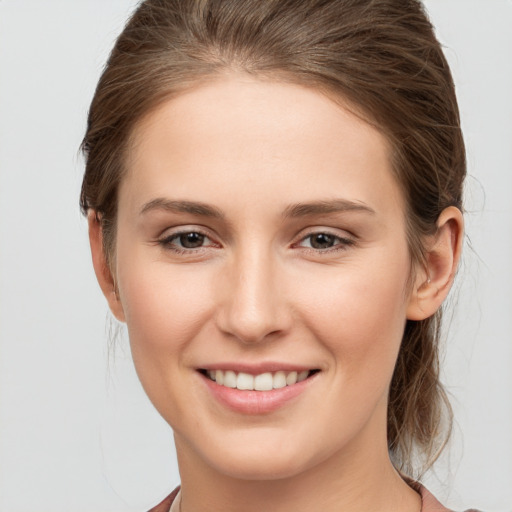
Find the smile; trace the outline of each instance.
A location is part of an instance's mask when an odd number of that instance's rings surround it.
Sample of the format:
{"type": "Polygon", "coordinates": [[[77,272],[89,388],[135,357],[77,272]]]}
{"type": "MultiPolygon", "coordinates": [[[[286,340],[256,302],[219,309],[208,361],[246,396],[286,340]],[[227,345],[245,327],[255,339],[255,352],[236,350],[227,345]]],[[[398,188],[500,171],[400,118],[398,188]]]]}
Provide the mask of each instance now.
{"type": "Polygon", "coordinates": [[[224,387],[241,390],[256,391],[270,391],[274,389],[279,389],[296,384],[305,380],[318,370],[291,371],[287,372],[283,371],[267,372],[255,375],[242,372],[237,372],[230,370],[204,370],[203,373],[211,380],[224,387]]]}
{"type": "Polygon", "coordinates": [[[294,402],[311,388],[318,379],[319,374],[323,373],[318,369],[288,368],[271,363],[259,368],[242,368],[238,370],[230,364],[231,369],[204,368],[198,370],[209,396],[214,398],[216,402],[234,412],[249,415],[255,415],[268,414],[294,402]]]}

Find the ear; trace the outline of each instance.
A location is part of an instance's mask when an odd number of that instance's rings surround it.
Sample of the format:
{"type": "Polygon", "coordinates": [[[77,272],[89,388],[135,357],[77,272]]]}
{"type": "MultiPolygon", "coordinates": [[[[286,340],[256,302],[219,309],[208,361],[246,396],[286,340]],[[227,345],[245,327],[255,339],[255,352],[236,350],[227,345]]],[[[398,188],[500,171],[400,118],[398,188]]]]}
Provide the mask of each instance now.
{"type": "Polygon", "coordinates": [[[95,210],[89,210],[88,215],[89,238],[93,265],[97,280],[104,295],[107,300],[110,309],[117,320],[124,322],[125,318],[123,309],[116,286],[114,278],[107,263],[103,245],[103,237],[101,223],[95,210]]]}
{"type": "Polygon", "coordinates": [[[433,315],[439,308],[451,289],[460,257],[462,247],[464,222],[461,211],[455,207],[447,207],[440,215],[437,224],[437,232],[428,243],[426,259],[426,267],[417,270],[414,286],[409,301],[407,312],[407,320],[423,320],[433,315]]]}

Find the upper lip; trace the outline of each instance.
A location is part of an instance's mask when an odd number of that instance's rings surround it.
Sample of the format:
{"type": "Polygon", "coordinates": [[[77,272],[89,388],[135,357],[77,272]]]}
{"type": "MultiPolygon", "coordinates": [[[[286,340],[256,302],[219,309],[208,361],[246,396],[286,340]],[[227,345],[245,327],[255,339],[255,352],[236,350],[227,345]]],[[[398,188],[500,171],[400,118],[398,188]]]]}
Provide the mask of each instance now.
{"type": "Polygon", "coordinates": [[[230,370],[239,373],[241,372],[254,375],[258,375],[264,373],[271,373],[279,371],[290,372],[294,371],[299,372],[307,370],[309,371],[319,369],[317,366],[312,366],[308,365],[278,362],[263,362],[255,364],[254,363],[228,362],[221,362],[217,363],[210,363],[196,368],[199,370],[221,370],[226,371],[230,370]]]}

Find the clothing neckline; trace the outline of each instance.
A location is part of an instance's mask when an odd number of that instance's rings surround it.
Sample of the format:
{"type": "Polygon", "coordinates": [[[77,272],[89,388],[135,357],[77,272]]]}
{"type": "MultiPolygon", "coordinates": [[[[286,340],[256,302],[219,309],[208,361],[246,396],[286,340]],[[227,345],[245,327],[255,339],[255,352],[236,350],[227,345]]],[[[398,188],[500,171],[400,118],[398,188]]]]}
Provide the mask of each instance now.
{"type": "MultiPolygon", "coordinates": [[[[422,505],[421,512],[454,512],[443,506],[423,485],[418,482],[407,479],[407,483],[417,492],[419,493],[422,501],[422,505]]],[[[181,486],[178,486],[163,500],[157,505],[147,512],[170,512],[171,507],[180,490],[181,486]]],[[[471,510],[466,511],[471,512],[471,510]]]]}

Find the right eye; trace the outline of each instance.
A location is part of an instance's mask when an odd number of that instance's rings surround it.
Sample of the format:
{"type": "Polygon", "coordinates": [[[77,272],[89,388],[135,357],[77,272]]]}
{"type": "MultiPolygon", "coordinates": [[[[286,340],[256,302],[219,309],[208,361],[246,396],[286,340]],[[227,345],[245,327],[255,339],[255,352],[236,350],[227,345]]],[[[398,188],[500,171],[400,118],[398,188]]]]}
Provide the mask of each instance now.
{"type": "Polygon", "coordinates": [[[354,245],[354,240],[349,238],[340,236],[323,230],[320,230],[311,232],[302,238],[296,245],[296,247],[300,247],[308,250],[312,250],[321,253],[329,253],[346,250],[350,247],[354,245]]]}
{"type": "Polygon", "coordinates": [[[165,248],[179,253],[192,252],[195,250],[215,245],[208,236],[200,232],[191,230],[192,231],[185,231],[174,233],[159,240],[159,244],[165,248]]]}
{"type": "Polygon", "coordinates": [[[323,250],[331,248],[335,246],[336,242],[340,240],[340,237],[327,233],[315,233],[307,236],[305,240],[309,240],[309,247],[319,250],[323,250]]]}

